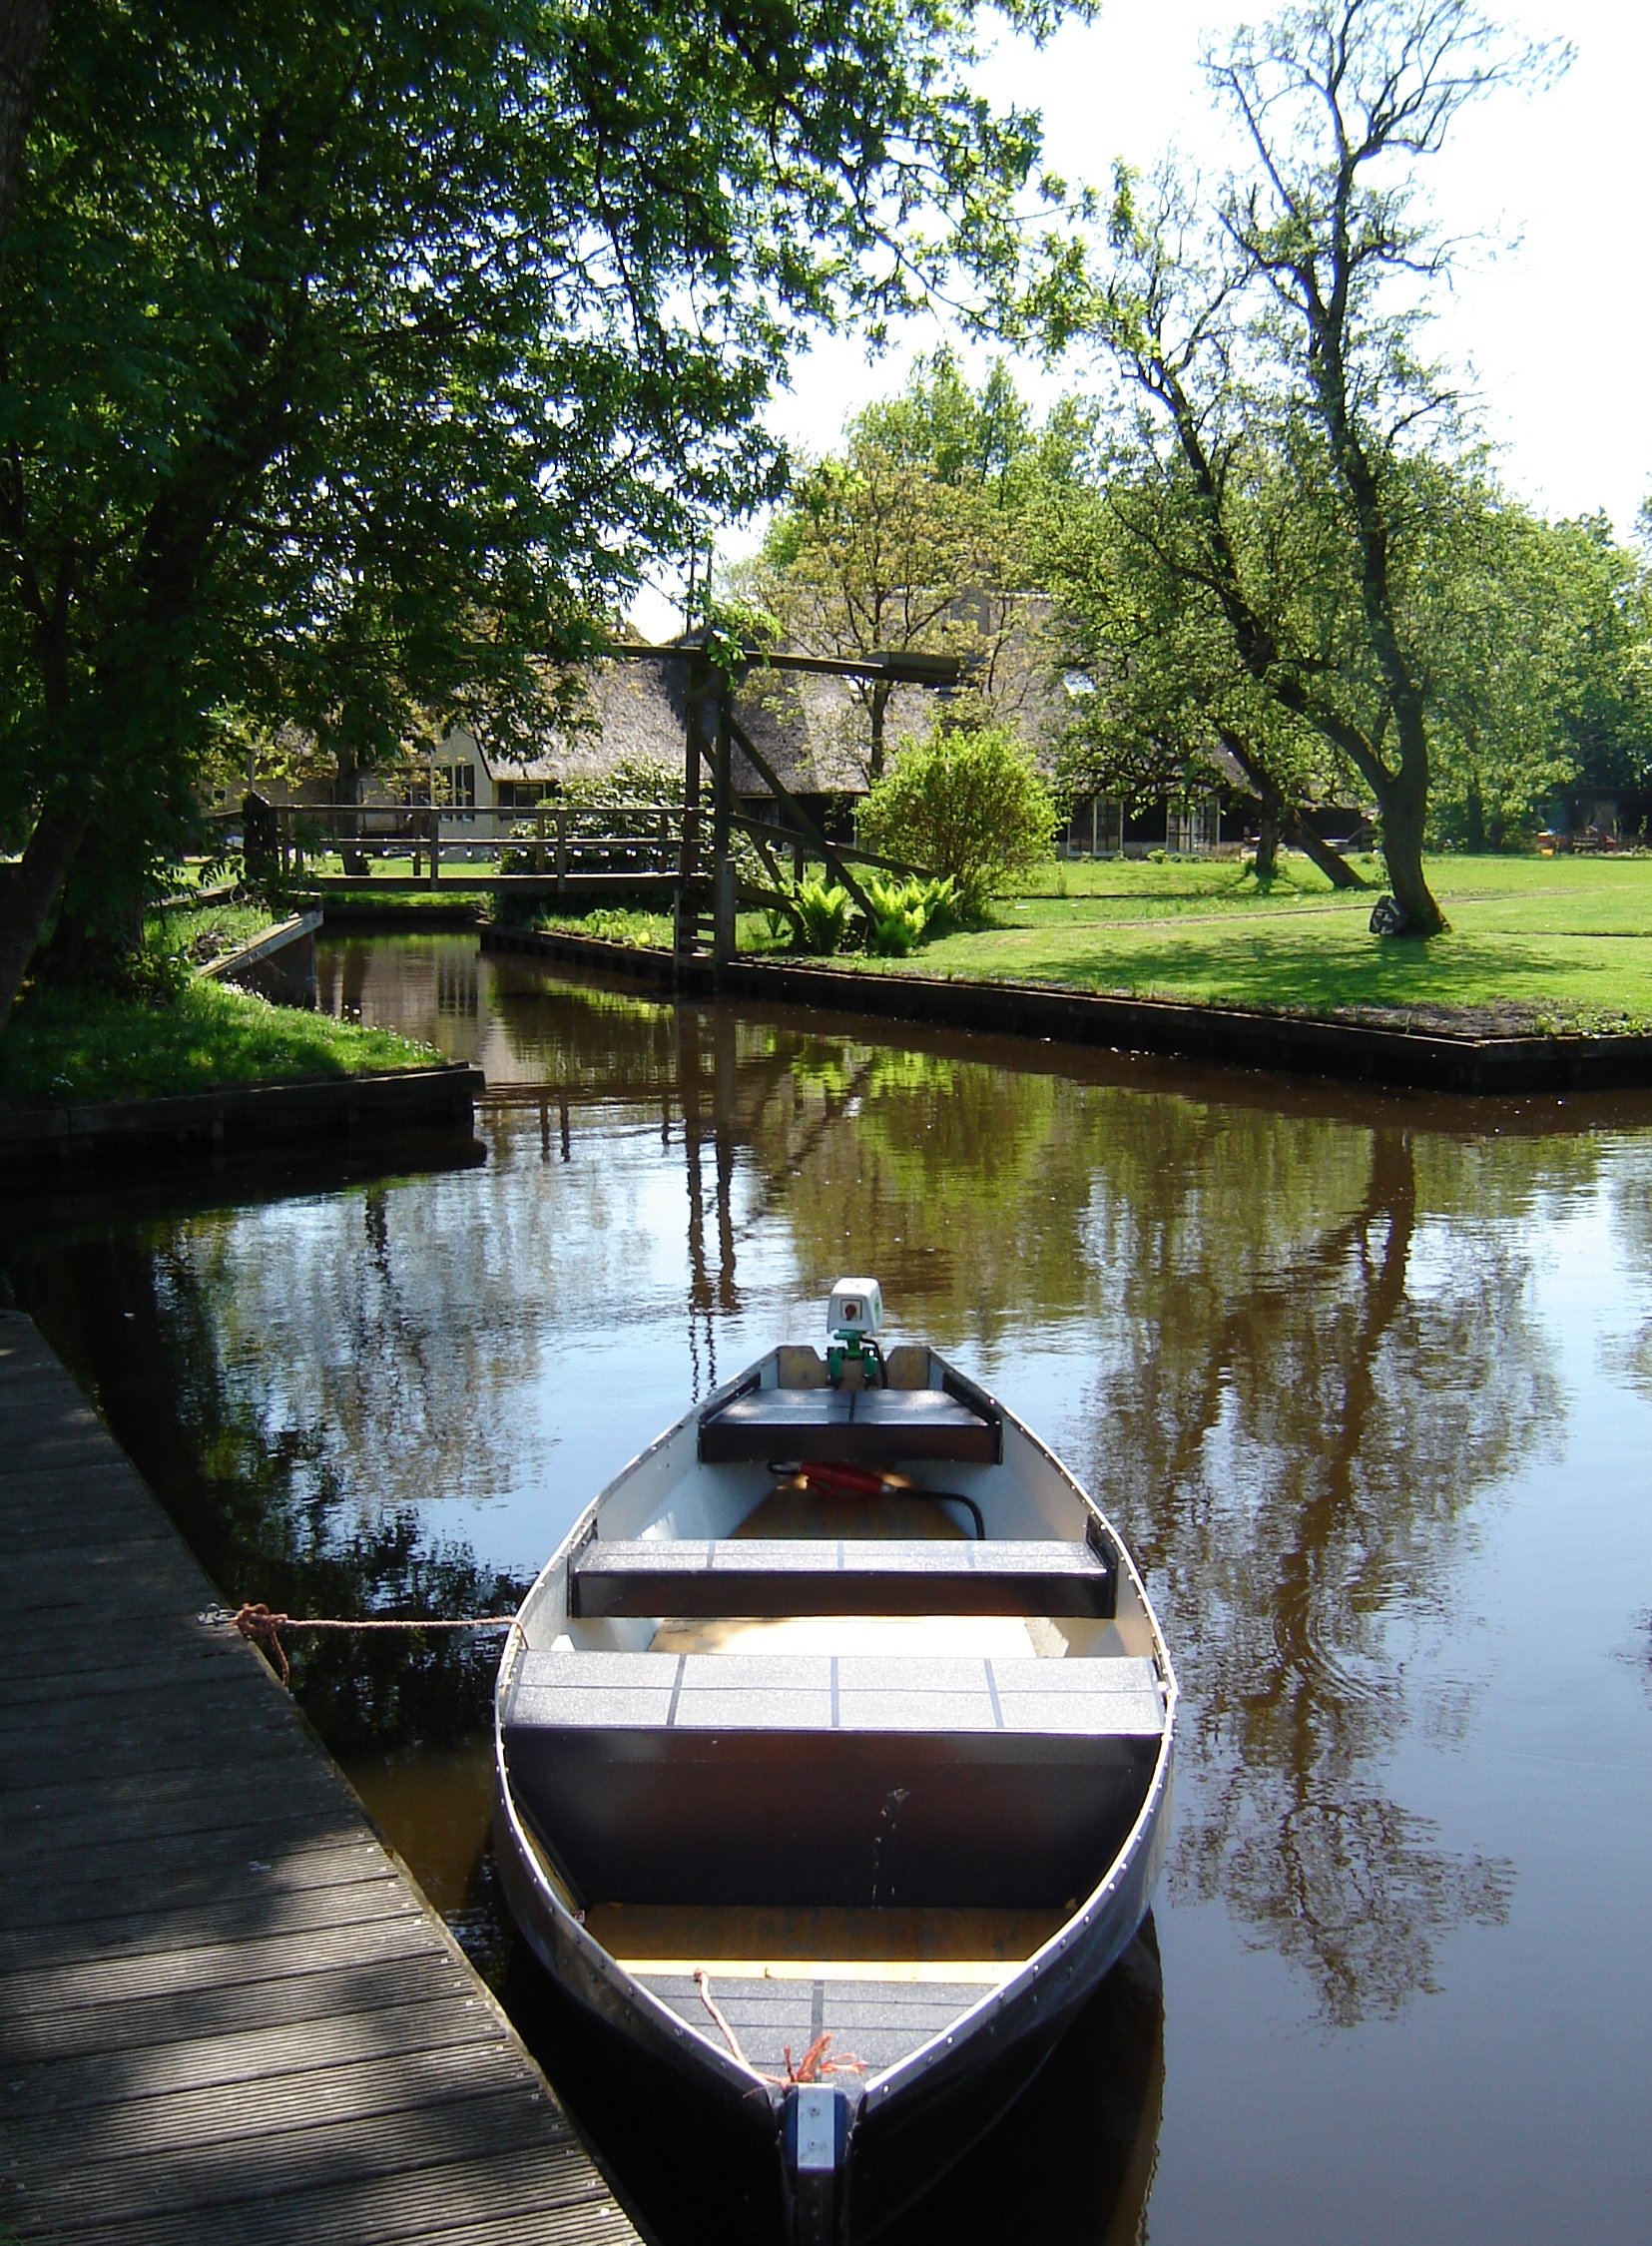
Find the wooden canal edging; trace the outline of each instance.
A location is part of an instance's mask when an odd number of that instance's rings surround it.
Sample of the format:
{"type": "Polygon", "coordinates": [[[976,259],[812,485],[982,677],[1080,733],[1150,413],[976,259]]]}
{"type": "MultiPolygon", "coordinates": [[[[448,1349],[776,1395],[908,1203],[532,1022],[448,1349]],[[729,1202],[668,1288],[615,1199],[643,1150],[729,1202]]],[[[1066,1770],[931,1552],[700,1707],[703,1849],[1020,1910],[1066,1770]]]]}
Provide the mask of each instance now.
{"type": "Polygon", "coordinates": [[[306,909],[268,926],[255,937],[214,959],[199,970],[202,978],[238,982],[253,968],[314,933],[323,921],[319,910],[306,909]]]}
{"type": "Polygon", "coordinates": [[[412,1069],[270,1081],[179,1096],[0,1112],[0,1163],[62,1174],[85,1167],[149,1163],[298,1144],[310,1149],[328,1143],[360,1148],[398,1141],[445,1142],[473,1135],[475,1102],[486,1087],[482,1071],[467,1063],[452,1063],[412,1069]]]}
{"type": "Polygon", "coordinates": [[[272,2246],[386,2246],[412,2240],[471,2246],[581,2246],[635,2238],[509,2023],[253,1648],[225,1623],[202,1620],[215,1594],[153,1497],[26,1317],[0,1312],[0,2237],[88,2246],[217,2246],[232,2237],[272,2246]]]}
{"type": "Polygon", "coordinates": [[[314,1006],[315,994],[314,932],[322,925],[322,912],[306,908],[265,928],[253,938],[200,968],[200,979],[222,981],[252,990],[273,1001],[314,1006]]]}
{"type": "Polygon", "coordinates": [[[849,970],[792,963],[716,963],[705,957],[681,958],[662,949],[609,943],[564,932],[514,930],[488,921],[480,930],[483,950],[520,953],[636,979],[692,999],[717,995],[990,1033],[1172,1056],[1191,1061],[1420,1090],[1506,1096],[1652,1087],[1652,1035],[1460,1037],[1180,1002],[1130,998],[1010,981],[849,970]]]}

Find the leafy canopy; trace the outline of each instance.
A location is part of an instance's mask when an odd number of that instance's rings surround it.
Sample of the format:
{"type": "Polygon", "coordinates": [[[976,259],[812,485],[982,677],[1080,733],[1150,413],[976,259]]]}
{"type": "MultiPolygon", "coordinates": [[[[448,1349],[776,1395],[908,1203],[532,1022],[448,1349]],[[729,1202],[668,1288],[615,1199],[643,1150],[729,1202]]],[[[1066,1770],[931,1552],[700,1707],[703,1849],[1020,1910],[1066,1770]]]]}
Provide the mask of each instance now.
{"type": "MultiPolygon", "coordinates": [[[[806,327],[851,315],[876,323],[918,299],[944,270],[987,273],[1011,254],[1015,201],[1037,161],[1036,120],[994,111],[973,88],[974,10],[967,0],[763,0],[666,11],[631,0],[431,0],[416,10],[310,0],[81,0],[62,12],[44,75],[0,295],[0,822],[22,843],[43,805],[90,797],[107,827],[141,839],[188,814],[189,783],[220,705],[337,725],[370,750],[414,713],[533,723],[551,658],[578,656],[650,554],[682,548],[698,515],[738,512],[777,490],[781,466],[758,409],[806,327]]],[[[1008,0],[999,13],[1036,36],[1054,23],[1059,0],[1008,0]]]]}

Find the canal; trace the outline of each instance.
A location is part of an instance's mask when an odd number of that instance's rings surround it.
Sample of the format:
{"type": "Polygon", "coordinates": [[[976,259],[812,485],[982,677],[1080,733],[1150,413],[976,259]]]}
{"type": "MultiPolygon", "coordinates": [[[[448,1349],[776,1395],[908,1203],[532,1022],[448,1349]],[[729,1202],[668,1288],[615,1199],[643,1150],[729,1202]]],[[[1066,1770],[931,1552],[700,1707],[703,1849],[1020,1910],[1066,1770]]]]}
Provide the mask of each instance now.
{"type": "MultiPolygon", "coordinates": [[[[826,1017],[669,1004],[494,958],[464,935],[322,943],[321,1003],[411,1030],[488,1072],[484,1163],[419,1177],[207,1179],[187,1193],[4,1204],[0,1245],[12,1288],[98,1402],[226,1594],[313,1613],[503,1611],[598,1485],[667,1420],[778,1338],[819,1339],[826,1290],[844,1269],[877,1275],[895,1334],[931,1340],[998,1392],[1068,1459],[1123,1528],[1158,1604],[1184,1684],[1171,1864],[1145,1946],[1010,2117],[899,2234],[913,2241],[1028,2236],[1169,2246],[1644,2240],[1652,2199],[1652,1095],[1495,1105],[1388,1095],[826,1017]]],[[[497,1908],[487,1853],[487,1641],[292,1644],[297,1692],[384,1828],[519,2019],[628,2200],[664,2246],[717,2236],[721,2218],[527,1968],[497,1908]]]]}

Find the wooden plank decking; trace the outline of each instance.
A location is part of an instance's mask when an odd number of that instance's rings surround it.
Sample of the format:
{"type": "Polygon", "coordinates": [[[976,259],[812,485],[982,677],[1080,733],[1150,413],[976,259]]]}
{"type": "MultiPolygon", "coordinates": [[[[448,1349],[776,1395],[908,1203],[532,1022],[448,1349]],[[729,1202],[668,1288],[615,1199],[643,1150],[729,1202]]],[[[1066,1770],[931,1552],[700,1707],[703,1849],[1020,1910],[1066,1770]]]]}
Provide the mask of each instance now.
{"type": "Polygon", "coordinates": [[[0,1314],[0,2237],[106,2246],[177,2246],[240,2235],[268,2246],[446,2240],[465,2246],[580,2246],[635,2237],[504,2016],[250,1645],[197,1617],[215,1594],[154,1499],[26,1317],[0,1314]]]}

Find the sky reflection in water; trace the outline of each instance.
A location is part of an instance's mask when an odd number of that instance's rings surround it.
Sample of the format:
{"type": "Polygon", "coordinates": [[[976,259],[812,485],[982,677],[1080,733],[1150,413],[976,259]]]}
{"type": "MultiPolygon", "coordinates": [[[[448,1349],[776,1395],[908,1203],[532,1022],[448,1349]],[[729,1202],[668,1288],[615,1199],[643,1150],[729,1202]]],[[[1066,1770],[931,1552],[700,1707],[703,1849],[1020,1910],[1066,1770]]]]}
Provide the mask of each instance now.
{"type": "Polygon", "coordinates": [[[73,1276],[56,1245],[14,1255],[20,1290],[84,1367],[96,1359],[87,1300],[98,1255],[143,1268],[180,1424],[236,1431],[310,1542],[372,1537],[407,1510],[484,1596],[495,1571],[529,1575],[595,1488],[687,1403],[780,1337],[817,1338],[826,1289],[844,1268],[878,1275],[896,1331],[930,1339],[1005,1396],[1087,1479],[1126,1533],[1159,1604],[1185,1686],[1172,1867],[1157,1915],[1165,1968],[1163,2111],[1146,2226],[1164,2241],[1644,2239],[1652,2212],[1647,2087],[1652,2080],[1652,1098],[1483,1107],[1289,1084],[1002,1041],[691,1008],[546,980],[521,961],[479,959],[469,938],[322,946],[322,1000],[424,1033],[489,1072],[485,1169],[101,1229],[73,1276]]]}

